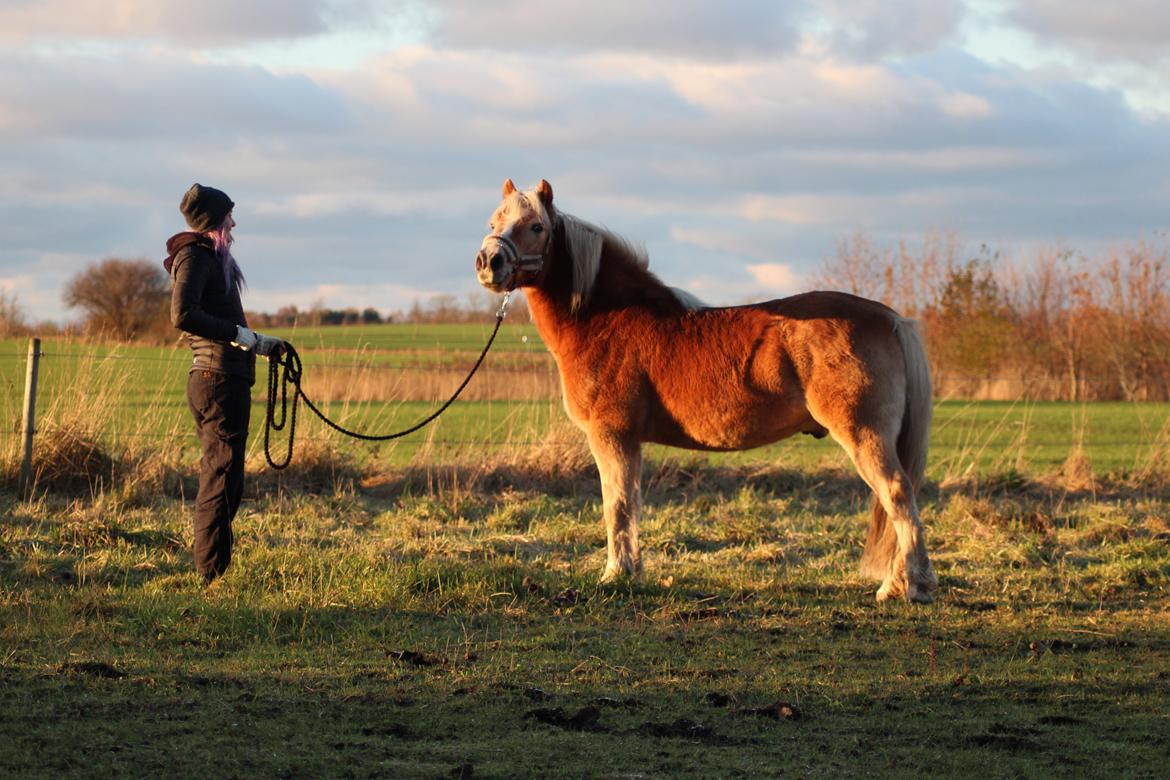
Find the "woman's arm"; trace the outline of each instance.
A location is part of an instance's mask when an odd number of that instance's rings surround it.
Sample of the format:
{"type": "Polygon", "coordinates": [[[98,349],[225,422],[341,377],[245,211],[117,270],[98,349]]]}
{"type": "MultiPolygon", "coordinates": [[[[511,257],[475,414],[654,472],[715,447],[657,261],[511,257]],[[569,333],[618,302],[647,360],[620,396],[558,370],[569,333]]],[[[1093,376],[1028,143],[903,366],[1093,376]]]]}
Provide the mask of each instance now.
{"type": "Polygon", "coordinates": [[[193,335],[215,340],[229,342],[237,337],[237,323],[211,315],[202,308],[201,302],[211,271],[205,258],[191,248],[184,248],[174,257],[172,271],[174,282],[172,293],[170,314],[173,325],[177,328],[193,335]]]}

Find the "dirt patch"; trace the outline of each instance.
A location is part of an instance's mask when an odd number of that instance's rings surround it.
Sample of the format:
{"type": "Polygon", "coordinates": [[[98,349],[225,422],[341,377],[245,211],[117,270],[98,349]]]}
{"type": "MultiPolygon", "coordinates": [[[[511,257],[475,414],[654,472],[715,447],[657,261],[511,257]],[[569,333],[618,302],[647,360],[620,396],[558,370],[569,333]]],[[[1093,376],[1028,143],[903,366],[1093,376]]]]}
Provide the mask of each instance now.
{"type": "Polygon", "coordinates": [[[524,719],[529,720],[567,730],[578,731],[608,731],[600,726],[600,711],[597,707],[589,705],[581,708],[573,714],[568,714],[560,707],[532,709],[524,714],[524,719]]]}

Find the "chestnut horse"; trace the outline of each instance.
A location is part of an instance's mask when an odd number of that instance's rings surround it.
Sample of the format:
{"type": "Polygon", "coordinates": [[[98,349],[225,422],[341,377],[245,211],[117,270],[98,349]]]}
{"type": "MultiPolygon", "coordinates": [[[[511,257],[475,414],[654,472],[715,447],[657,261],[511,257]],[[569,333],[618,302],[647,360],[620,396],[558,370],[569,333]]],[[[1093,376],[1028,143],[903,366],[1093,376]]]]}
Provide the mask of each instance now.
{"type": "Polygon", "coordinates": [[[585,433],[600,474],[608,541],[605,579],[642,573],[638,526],[641,503],[641,444],[651,442],[691,449],[721,451],[753,448],[800,433],[832,437],[843,447],[875,496],[861,571],[882,582],[876,598],[930,602],[937,580],[928,556],[915,496],[923,478],[932,405],[929,371],[922,341],[913,323],[882,304],[839,292],[812,292],[745,306],[713,308],[665,285],[649,271],[645,253],[606,230],[554,209],[552,187],[543,179],[534,191],[520,192],[508,179],[476,259],[478,281],[494,293],[523,288],[538,331],[558,364],[567,414],[585,433]]]}

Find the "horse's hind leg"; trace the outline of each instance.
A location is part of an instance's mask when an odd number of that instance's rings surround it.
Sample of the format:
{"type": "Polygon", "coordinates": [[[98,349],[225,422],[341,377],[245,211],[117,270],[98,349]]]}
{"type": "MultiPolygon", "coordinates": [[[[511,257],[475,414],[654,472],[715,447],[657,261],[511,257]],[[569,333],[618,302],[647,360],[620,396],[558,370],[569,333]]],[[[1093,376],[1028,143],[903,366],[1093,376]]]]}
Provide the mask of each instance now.
{"type": "Polygon", "coordinates": [[[637,576],[643,572],[638,533],[638,525],[641,508],[641,448],[639,442],[626,440],[609,432],[590,432],[588,438],[590,447],[600,472],[607,539],[607,562],[602,581],[610,581],[623,574],[637,576]]]}
{"type": "Polygon", "coordinates": [[[831,431],[849,454],[861,476],[872,489],[897,537],[897,545],[888,561],[881,562],[886,574],[877,594],[877,601],[899,598],[922,603],[932,602],[937,580],[926,550],[924,530],[920,518],[911,481],[900,463],[896,450],[896,434],[884,435],[873,428],[861,427],[843,431],[831,431]]]}

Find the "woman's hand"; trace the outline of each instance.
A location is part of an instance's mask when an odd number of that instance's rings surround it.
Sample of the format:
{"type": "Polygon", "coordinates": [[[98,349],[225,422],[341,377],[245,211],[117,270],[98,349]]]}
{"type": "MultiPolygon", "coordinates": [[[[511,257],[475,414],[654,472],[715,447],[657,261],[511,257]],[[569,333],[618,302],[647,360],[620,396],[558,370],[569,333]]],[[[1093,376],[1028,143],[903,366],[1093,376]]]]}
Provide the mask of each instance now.
{"type": "Polygon", "coordinates": [[[282,339],[266,335],[238,325],[236,339],[232,341],[232,345],[245,351],[255,350],[256,354],[268,357],[275,356],[279,357],[283,352],[285,343],[282,339]]]}

